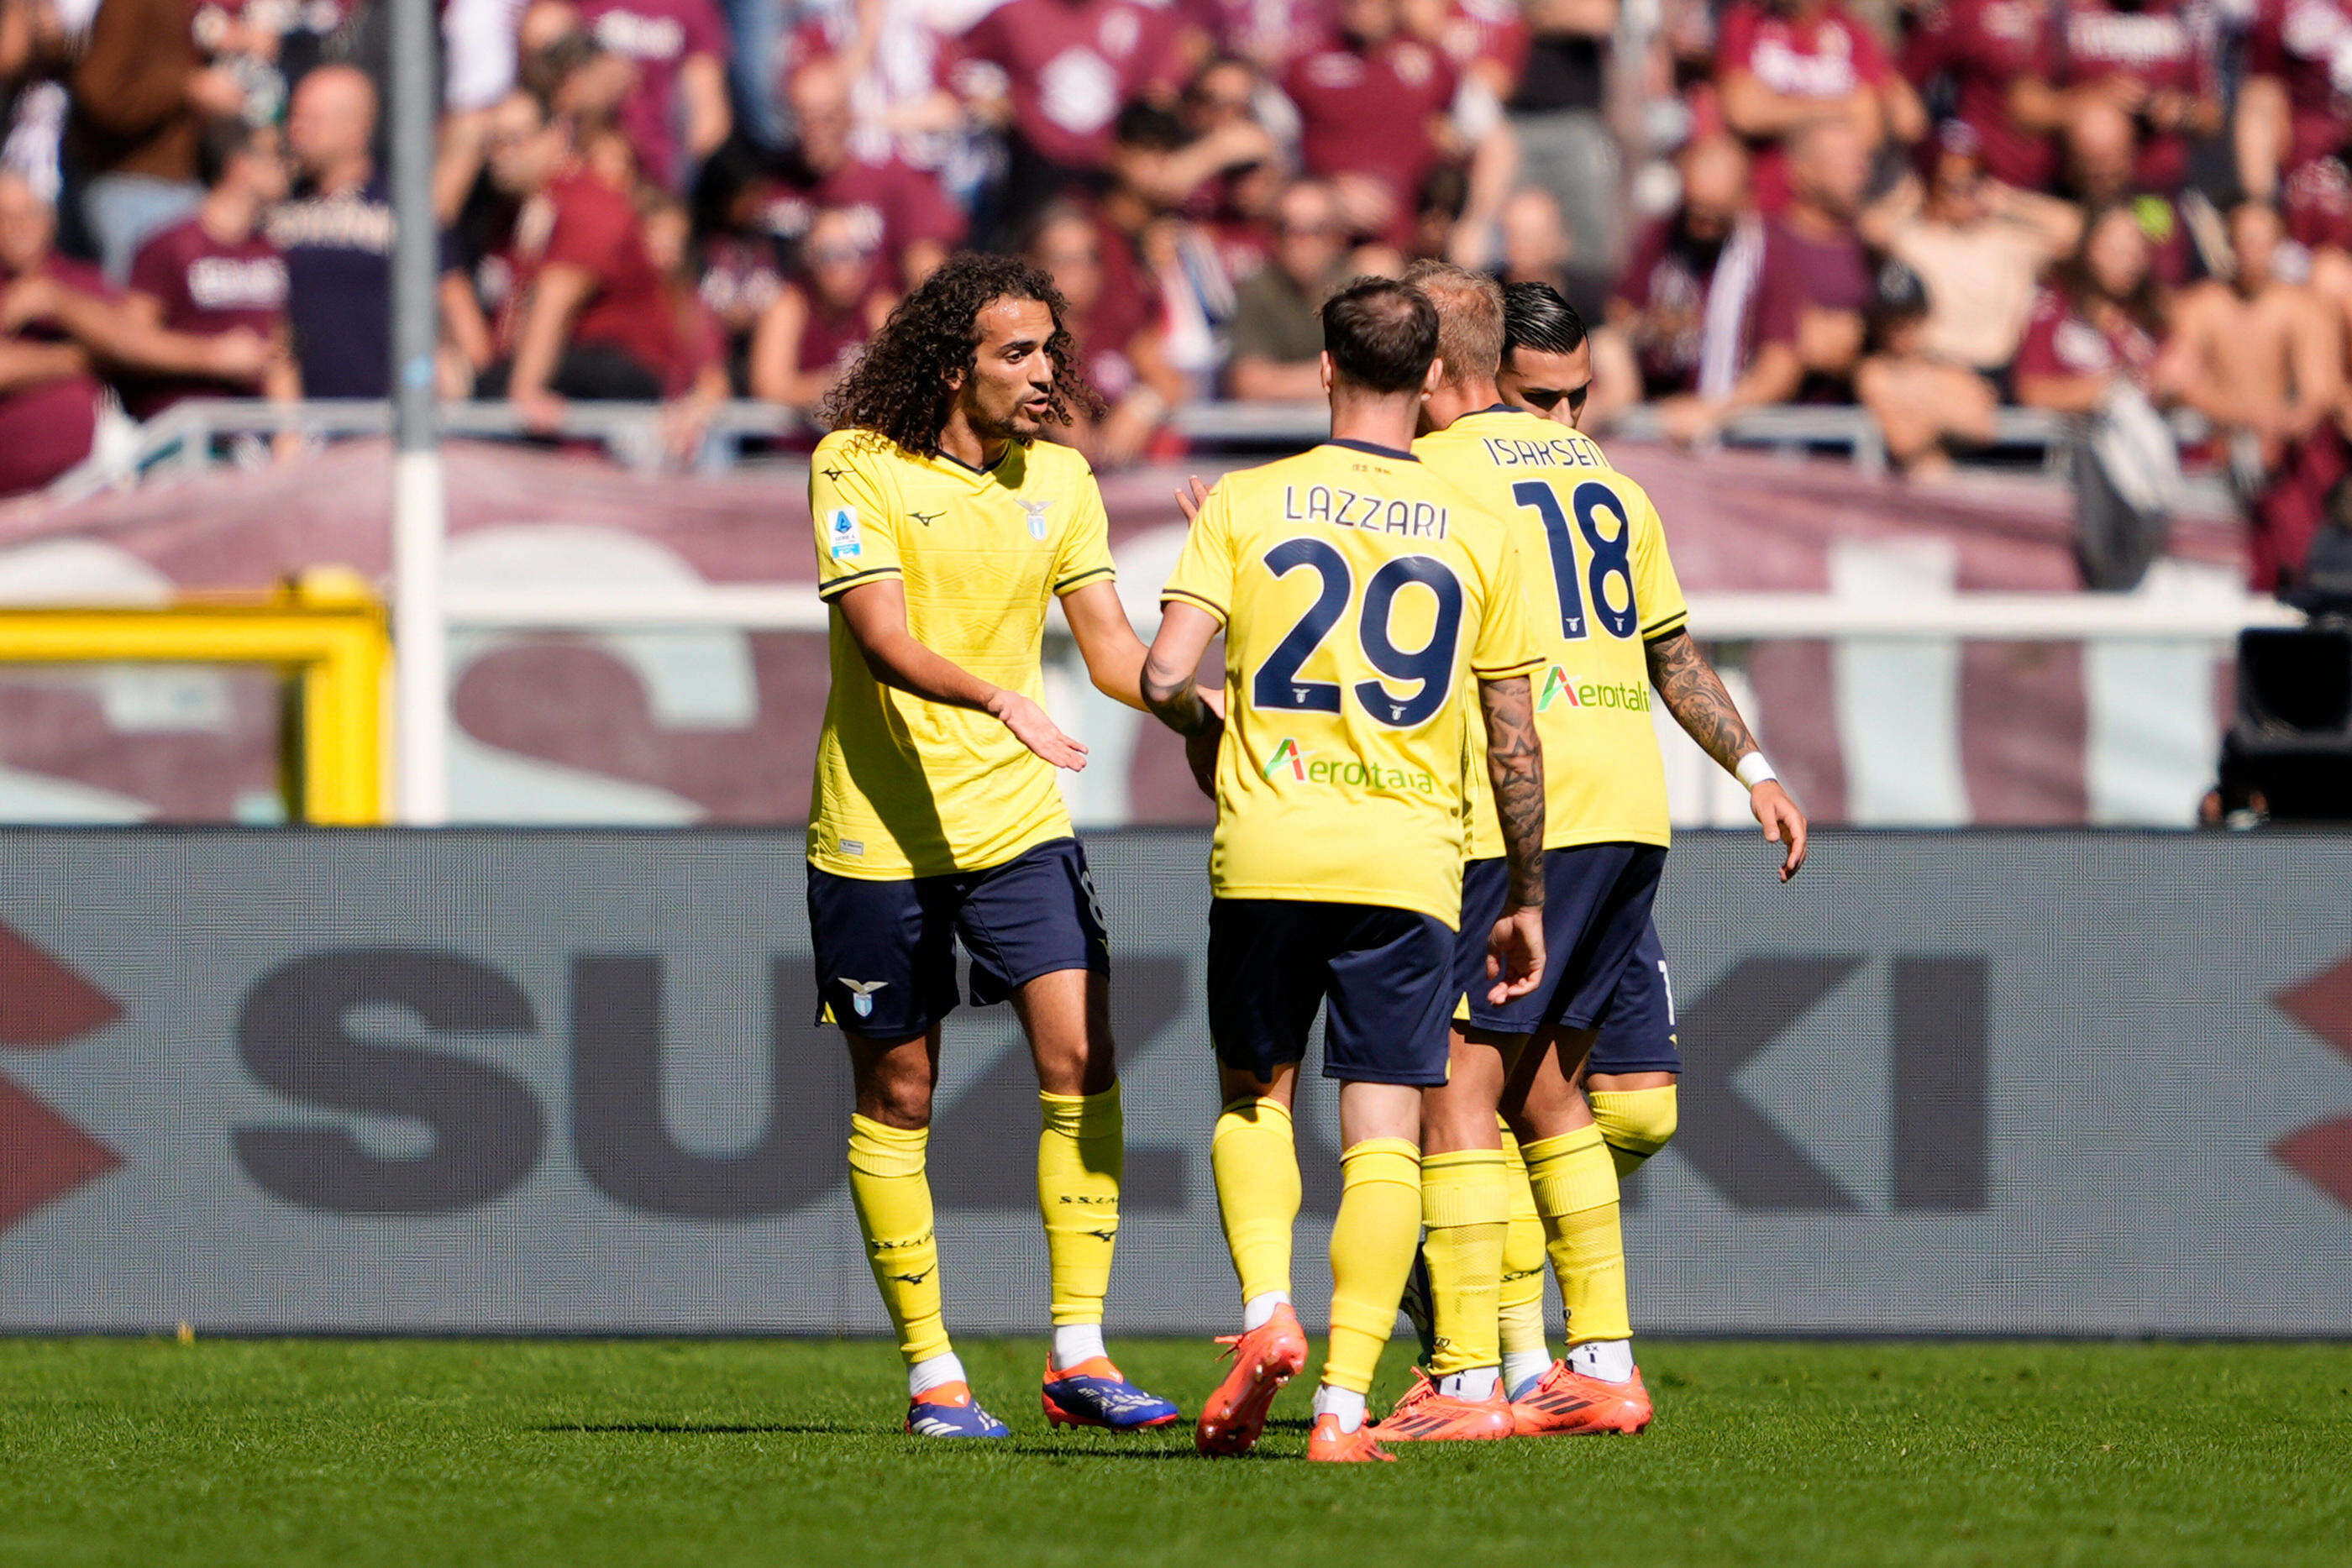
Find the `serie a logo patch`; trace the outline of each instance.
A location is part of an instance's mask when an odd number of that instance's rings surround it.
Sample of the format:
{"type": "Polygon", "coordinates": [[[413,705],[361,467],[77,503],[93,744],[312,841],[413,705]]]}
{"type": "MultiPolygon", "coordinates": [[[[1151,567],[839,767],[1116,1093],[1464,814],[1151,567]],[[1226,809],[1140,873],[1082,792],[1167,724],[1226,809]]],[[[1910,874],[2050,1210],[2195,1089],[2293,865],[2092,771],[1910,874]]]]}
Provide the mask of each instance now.
{"type": "Polygon", "coordinates": [[[856,510],[854,507],[845,506],[834,509],[829,515],[827,524],[828,549],[831,558],[835,560],[859,558],[862,554],[862,534],[856,510]]]}

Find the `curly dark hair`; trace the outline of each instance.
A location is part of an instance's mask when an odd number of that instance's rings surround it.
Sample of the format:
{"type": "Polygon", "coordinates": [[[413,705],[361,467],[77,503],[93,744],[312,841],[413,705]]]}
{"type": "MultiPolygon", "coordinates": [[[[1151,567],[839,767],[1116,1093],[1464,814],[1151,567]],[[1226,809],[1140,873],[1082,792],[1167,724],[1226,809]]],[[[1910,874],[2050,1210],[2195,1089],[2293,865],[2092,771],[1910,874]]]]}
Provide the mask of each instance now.
{"type": "Polygon", "coordinates": [[[1055,328],[1045,348],[1055,366],[1047,420],[1067,426],[1076,413],[1097,418],[1107,405],[1074,359],[1075,343],[1066,323],[1068,307],[1047,273],[1014,256],[969,253],[952,256],[899,304],[821,404],[818,417],[829,427],[874,431],[910,452],[934,456],[956,392],[948,378],[974,370],[980,311],[999,298],[1034,300],[1049,307],[1055,328]]]}

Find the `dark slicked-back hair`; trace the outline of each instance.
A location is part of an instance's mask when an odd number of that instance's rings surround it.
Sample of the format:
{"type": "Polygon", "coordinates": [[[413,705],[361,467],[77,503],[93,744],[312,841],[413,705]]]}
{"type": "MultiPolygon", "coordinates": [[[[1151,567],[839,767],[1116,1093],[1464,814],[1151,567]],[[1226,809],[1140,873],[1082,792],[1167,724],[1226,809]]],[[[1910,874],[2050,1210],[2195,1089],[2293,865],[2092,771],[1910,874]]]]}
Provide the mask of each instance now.
{"type": "Polygon", "coordinates": [[[1067,425],[1076,409],[1095,417],[1103,412],[1103,401],[1076,364],[1066,302],[1045,272],[1014,256],[962,253],[951,257],[898,305],[820,406],[819,416],[829,427],[871,430],[911,452],[934,456],[955,395],[950,377],[974,371],[980,312],[999,299],[1033,300],[1048,306],[1054,325],[1046,348],[1055,368],[1047,421],[1067,425]]]}
{"type": "Polygon", "coordinates": [[[1527,280],[1504,286],[1503,354],[1523,346],[1538,352],[1569,354],[1586,341],[1588,331],[1580,313],[1550,284],[1527,280]]]}
{"type": "Polygon", "coordinates": [[[1491,380],[1498,371],[1504,334],[1505,300],[1501,287],[1492,276],[1438,260],[1417,260],[1406,268],[1402,280],[1425,294],[1437,308],[1440,323],[1438,352],[1446,383],[1457,385],[1470,379],[1491,380]]]}
{"type": "Polygon", "coordinates": [[[1337,377],[1375,393],[1393,394],[1421,390],[1436,352],[1439,332],[1438,315],[1426,295],[1390,277],[1360,277],[1340,288],[1323,306],[1320,312],[1326,350],[1330,354],[1337,377]]]}

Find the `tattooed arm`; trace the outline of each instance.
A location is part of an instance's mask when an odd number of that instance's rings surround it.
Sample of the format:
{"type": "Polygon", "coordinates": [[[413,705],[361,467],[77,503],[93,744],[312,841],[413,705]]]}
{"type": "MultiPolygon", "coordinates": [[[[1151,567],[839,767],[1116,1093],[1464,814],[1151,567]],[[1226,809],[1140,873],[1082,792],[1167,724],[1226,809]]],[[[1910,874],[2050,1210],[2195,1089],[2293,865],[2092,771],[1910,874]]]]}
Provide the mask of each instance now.
{"type": "Polygon", "coordinates": [[[1510,903],[1521,906],[1539,906],[1545,899],[1540,860],[1544,830],[1545,787],[1540,743],[1534,723],[1530,686],[1527,676],[1515,676],[1504,680],[1480,682],[1481,703],[1487,740],[1487,766],[1510,873],[1510,903]]]}
{"type": "Polygon", "coordinates": [[[1532,990],[1544,971],[1542,915],[1545,889],[1542,863],[1545,809],[1544,762],[1534,719],[1529,683],[1524,675],[1480,683],[1481,707],[1486,735],[1488,771],[1508,866],[1510,889],[1504,914],[1489,937],[1489,1002],[1497,1005],[1532,990]]]}
{"type": "Polygon", "coordinates": [[[1760,749],[1726,688],[1686,630],[1678,631],[1646,645],[1649,675],[1670,713],[1695,742],[1726,770],[1735,770],[1742,756],[1760,749]]]}
{"type": "MultiPolygon", "coordinates": [[[[1649,674],[1669,712],[1696,744],[1727,771],[1736,772],[1742,758],[1761,750],[1726,688],[1686,630],[1675,632],[1646,645],[1649,674]]],[[[1801,867],[1806,854],[1807,821],[1801,810],[1777,779],[1766,779],[1750,789],[1750,806],[1769,841],[1788,846],[1780,874],[1785,883],[1801,867]]]]}

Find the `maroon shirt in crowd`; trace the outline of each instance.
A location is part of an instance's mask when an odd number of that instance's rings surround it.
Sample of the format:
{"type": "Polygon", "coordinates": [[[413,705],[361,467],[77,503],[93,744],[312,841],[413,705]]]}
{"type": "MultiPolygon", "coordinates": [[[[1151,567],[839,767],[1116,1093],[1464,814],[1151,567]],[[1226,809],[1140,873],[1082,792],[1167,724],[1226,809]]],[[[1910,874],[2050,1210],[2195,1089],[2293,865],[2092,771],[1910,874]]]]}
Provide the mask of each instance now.
{"type": "Polygon", "coordinates": [[[729,53],[726,29],[711,0],[581,0],[580,12],[602,48],[633,61],[637,70],[636,85],[621,107],[621,125],[648,180],[672,190],[681,189],[687,172],[673,127],[679,111],[679,75],[686,60],[701,54],[724,63],[729,53]]]}
{"type": "Polygon", "coordinates": [[[1180,89],[1186,66],[1177,45],[1178,24],[1171,11],[1127,0],[1007,0],[948,45],[943,62],[948,75],[962,82],[974,66],[994,66],[1004,73],[1015,134],[1041,157],[1064,169],[1095,172],[1108,167],[1114,149],[1113,122],[1127,102],[1180,89]]]}
{"type": "Polygon", "coordinates": [[[722,234],[707,236],[702,245],[703,266],[698,291],[704,303],[723,319],[742,323],[743,331],[778,298],[785,280],[774,245],[763,236],[722,234]]]}
{"type": "MultiPolygon", "coordinates": [[[[1752,359],[1755,350],[1767,343],[1795,344],[1807,309],[1861,313],[1874,298],[1874,272],[1860,239],[1849,232],[1827,242],[1806,236],[1779,219],[1765,221],[1763,247],[1748,312],[1748,341],[1743,360],[1752,359]]],[[[1846,401],[1845,389],[1836,380],[1809,374],[1798,401],[1846,401]]]]}
{"type": "Polygon", "coordinates": [[[1324,44],[1334,30],[1336,7],[1327,0],[1178,0],[1177,10],[1186,22],[1209,36],[1218,54],[1250,58],[1278,77],[1292,62],[1324,44]]]}
{"type": "Polygon", "coordinates": [[[1139,383],[1139,375],[1128,351],[1134,340],[1146,330],[1166,325],[1166,300],[1160,283],[1127,235],[1096,212],[1087,213],[1100,267],[1100,286],[1091,304],[1081,309],[1074,303],[1067,325],[1075,342],[1078,362],[1097,389],[1114,402],[1139,383]]]}
{"type": "Polygon", "coordinates": [[[2245,66],[2248,75],[2274,77],[2283,83],[2290,104],[2292,134],[2286,159],[2290,166],[2336,150],[2345,139],[2350,120],[2345,94],[2336,86],[2335,63],[2340,54],[2352,66],[2352,12],[2343,0],[2259,0],[2245,38],[2245,66]]]}
{"type": "Polygon", "coordinates": [[[878,281],[869,293],[844,311],[833,312],[812,287],[799,284],[808,311],[796,355],[795,371],[803,373],[830,369],[844,369],[861,351],[890,296],[878,281]]]}
{"type": "Polygon", "coordinates": [[[1399,211],[1384,237],[1390,244],[1409,245],[1413,235],[1418,197],[1443,154],[1433,131],[1433,120],[1449,111],[1458,88],[1458,72],[1441,50],[1400,34],[1364,52],[1336,43],[1297,60],[1279,84],[1301,115],[1300,157],[1307,173],[1324,178],[1356,174],[1378,181],[1391,193],[1399,211]]]}
{"type": "Polygon", "coordinates": [[[778,236],[795,243],[804,235],[817,210],[829,207],[845,210],[856,223],[859,238],[890,258],[894,268],[910,245],[929,240],[952,249],[963,242],[967,227],[963,214],[948,197],[937,178],[892,157],[879,162],[852,158],[828,174],[787,172],[766,185],[761,195],[761,226],[778,236]]]}
{"type": "MultiPolygon", "coordinates": [[[[289,285],[287,267],[278,248],[258,233],[241,242],[225,243],[215,239],[194,215],[152,237],[138,252],[129,276],[129,290],[158,300],[163,327],[196,336],[214,336],[242,327],[270,339],[285,332],[289,285]]],[[[137,418],[147,419],[177,401],[194,396],[251,396],[256,389],[249,383],[198,378],[140,379],[121,388],[126,409],[137,418]]]]}
{"type": "MultiPolygon", "coordinates": [[[[2102,0],[2062,0],[2048,47],[2047,79],[2061,89],[2073,89],[2121,77],[2139,81],[2148,89],[2209,96],[2219,89],[2216,43],[2204,12],[2191,12],[2170,0],[2151,0],[2137,12],[2118,9],[2102,0]]],[[[2186,179],[2189,154],[2189,139],[2176,132],[2148,132],[2142,139],[2134,173],[2137,184],[2165,193],[2179,192],[2186,179]]]]}
{"type": "Polygon", "coordinates": [[[591,274],[594,283],[570,331],[571,344],[616,348],[656,377],[672,394],[682,390],[693,376],[692,356],[680,340],[677,310],[642,236],[638,216],[629,198],[584,165],[575,165],[557,176],[518,221],[513,267],[514,282],[501,322],[501,350],[511,354],[539,274],[551,265],[572,265],[591,274]]]}
{"type": "Polygon", "coordinates": [[[692,287],[674,281],[665,283],[665,294],[677,331],[677,354],[671,392],[684,392],[707,369],[728,367],[730,344],[725,322],[692,287]]]}
{"type": "Polygon", "coordinates": [[[1948,76],[1953,85],[1955,115],[1976,131],[1987,171],[1996,179],[2029,191],[2049,187],[2058,169],[2058,153],[2053,139],[2020,129],[2009,114],[2008,97],[2016,80],[2039,69],[2046,56],[2046,11],[2042,0],[1948,0],[1923,19],[1906,45],[1901,68],[1914,84],[1924,89],[1937,76],[1948,76]]]}
{"type": "Polygon", "coordinates": [[[2059,290],[2044,287],[2038,296],[2012,367],[2013,374],[2053,377],[2120,374],[2142,382],[2153,366],[2161,346],[2150,333],[2125,318],[2111,330],[2104,330],[2080,313],[2070,297],[2059,290]]]}
{"type": "MultiPolygon", "coordinates": [[[[1718,78],[1738,68],[1750,72],[1767,88],[1783,96],[1833,100],[1844,99],[1862,87],[1883,88],[1895,78],[1894,67],[1875,37],[1834,2],[1811,21],[1801,21],[1769,9],[1755,0],[1742,0],[1725,13],[1720,25],[1716,57],[1718,78]]],[[[1786,207],[1790,190],[1785,152],[1778,138],[1753,144],[1752,188],[1759,209],[1770,214],[1786,207]]]]}
{"type": "Polygon", "coordinates": [[[2290,167],[2280,190],[2289,236],[2305,246],[2332,246],[2352,249],[2352,176],[2340,157],[2332,153],[2290,167]]]}
{"type": "Polygon", "coordinates": [[[1631,260],[1614,292],[1616,298],[1658,320],[1673,320],[1675,329],[1642,342],[1637,356],[1647,396],[1663,396],[1697,389],[1706,302],[1723,250],[1722,244],[1696,246],[1683,236],[1675,216],[1654,221],[1637,239],[1631,260]]]}
{"type": "Polygon", "coordinates": [[[1531,32],[1518,7],[1508,0],[1455,0],[1440,27],[1435,42],[1465,76],[1474,66],[1486,65],[1505,83],[1506,98],[1525,71],[1531,47],[1531,32]]]}
{"type": "MultiPolygon", "coordinates": [[[[85,371],[0,395],[0,496],[15,495],[43,486],[87,457],[93,444],[102,389],[95,375],[85,371]]],[[[103,298],[114,298],[114,291],[94,267],[52,255],[28,275],[46,277],[61,285],[103,298]]],[[[65,335],[47,321],[25,324],[15,335],[21,340],[46,343],[65,342],[65,335]]]]}

